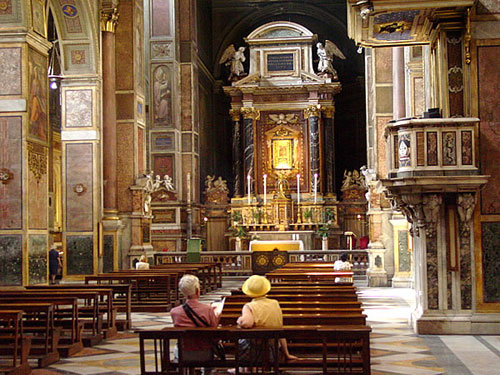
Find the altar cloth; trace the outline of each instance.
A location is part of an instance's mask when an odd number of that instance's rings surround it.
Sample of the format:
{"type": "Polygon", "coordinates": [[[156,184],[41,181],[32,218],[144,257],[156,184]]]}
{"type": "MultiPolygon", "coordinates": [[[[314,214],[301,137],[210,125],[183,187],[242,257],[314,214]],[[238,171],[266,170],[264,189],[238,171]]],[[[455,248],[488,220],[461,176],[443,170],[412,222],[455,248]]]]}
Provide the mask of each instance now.
{"type": "Polygon", "coordinates": [[[272,251],[275,249],[282,251],[304,250],[303,241],[299,240],[272,240],[266,241],[255,240],[251,241],[249,247],[250,251],[272,251]]]}

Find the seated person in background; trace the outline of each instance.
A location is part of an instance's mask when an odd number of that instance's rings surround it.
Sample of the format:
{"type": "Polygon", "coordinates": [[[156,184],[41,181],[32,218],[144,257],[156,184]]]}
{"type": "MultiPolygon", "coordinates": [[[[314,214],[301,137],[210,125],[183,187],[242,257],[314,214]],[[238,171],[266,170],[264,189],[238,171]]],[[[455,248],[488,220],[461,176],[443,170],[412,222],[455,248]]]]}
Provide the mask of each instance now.
{"type": "MultiPolygon", "coordinates": [[[[252,301],[244,305],[242,310],[242,314],[237,320],[237,324],[242,328],[283,328],[283,318],[281,309],[277,300],[267,298],[266,295],[271,289],[271,285],[268,279],[262,276],[254,275],[245,281],[242,287],[243,293],[252,298],[252,301]]],[[[253,340],[239,340],[239,349],[243,358],[248,357],[250,361],[260,358],[264,358],[263,353],[256,346],[253,340]]],[[[299,358],[289,353],[286,339],[280,339],[280,348],[286,360],[295,360],[299,358]]]]}
{"type": "Polygon", "coordinates": [[[148,264],[147,257],[144,255],[143,254],[140,258],[139,262],[136,263],[136,270],[148,270],[150,267],[149,262],[148,264]]]}
{"type": "MultiPolygon", "coordinates": [[[[179,283],[179,290],[187,299],[184,305],[178,306],[172,309],[170,313],[175,327],[217,327],[219,319],[214,312],[214,308],[208,304],[204,304],[199,301],[200,295],[200,287],[199,280],[195,275],[186,274],[181,279],[179,283]]],[[[213,342],[208,342],[192,341],[184,340],[183,357],[186,360],[213,360],[213,342]]],[[[209,369],[203,369],[202,374],[210,373],[209,369]]],[[[174,349],[174,356],[177,358],[176,354],[174,349]]]]}
{"type": "MultiPolygon", "coordinates": [[[[348,253],[344,252],[340,254],[339,260],[335,261],[333,267],[334,271],[350,271],[352,267],[352,265],[348,260],[348,253]]],[[[335,280],[336,283],[341,282],[350,282],[352,278],[346,277],[336,277],[335,280]]]]}

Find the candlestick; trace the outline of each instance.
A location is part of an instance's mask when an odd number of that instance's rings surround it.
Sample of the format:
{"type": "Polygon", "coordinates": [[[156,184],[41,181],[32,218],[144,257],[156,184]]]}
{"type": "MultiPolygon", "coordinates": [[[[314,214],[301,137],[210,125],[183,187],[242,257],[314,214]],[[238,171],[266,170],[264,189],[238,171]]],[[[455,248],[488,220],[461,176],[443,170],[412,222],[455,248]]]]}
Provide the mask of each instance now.
{"type": "Polygon", "coordinates": [[[297,174],[297,204],[300,204],[300,174],[297,174]]]}
{"type": "Polygon", "coordinates": [[[190,203],[191,199],[191,174],[189,173],[187,173],[187,188],[186,186],[187,194],[187,203],[190,203]]]}
{"type": "Polygon", "coordinates": [[[251,180],[251,176],[249,175],[247,175],[247,185],[248,197],[247,201],[248,199],[248,203],[250,206],[251,202],[251,188],[250,184],[251,180]]]}
{"type": "Polygon", "coordinates": [[[318,175],[316,172],[314,175],[314,202],[316,205],[317,201],[317,191],[318,179],[318,175]]]}
{"type": "Polygon", "coordinates": [[[267,174],[264,174],[263,176],[264,192],[264,205],[266,205],[267,201],[267,174]]]}

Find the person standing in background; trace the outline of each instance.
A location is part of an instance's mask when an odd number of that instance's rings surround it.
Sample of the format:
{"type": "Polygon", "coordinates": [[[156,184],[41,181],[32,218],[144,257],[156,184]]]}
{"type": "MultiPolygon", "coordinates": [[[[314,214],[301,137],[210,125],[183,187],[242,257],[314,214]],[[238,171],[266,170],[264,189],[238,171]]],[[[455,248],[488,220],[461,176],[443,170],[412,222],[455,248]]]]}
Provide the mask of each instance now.
{"type": "Polygon", "coordinates": [[[61,268],[62,270],[62,263],[59,251],[57,249],[57,245],[53,244],[50,249],[49,254],[49,283],[51,284],[55,284],[56,282],[55,280],[58,273],[58,269],[61,268]]]}

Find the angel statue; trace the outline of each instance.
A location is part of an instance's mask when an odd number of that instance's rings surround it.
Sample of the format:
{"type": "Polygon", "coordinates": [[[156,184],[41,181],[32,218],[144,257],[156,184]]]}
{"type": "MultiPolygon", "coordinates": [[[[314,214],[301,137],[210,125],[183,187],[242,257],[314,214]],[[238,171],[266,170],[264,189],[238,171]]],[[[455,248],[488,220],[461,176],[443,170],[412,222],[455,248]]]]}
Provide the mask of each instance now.
{"type": "Polygon", "coordinates": [[[229,81],[236,81],[242,77],[247,75],[244,71],[243,63],[246,59],[244,53],[246,47],[239,47],[237,51],[234,47],[234,44],[232,44],[227,47],[222,56],[219,62],[220,64],[224,64],[230,68],[230,74],[228,78],[229,81]]]}
{"type": "Polygon", "coordinates": [[[338,75],[332,64],[333,58],[335,56],[341,59],[347,59],[344,55],[340,50],[334,43],[329,40],[325,40],[325,46],[321,43],[317,43],[317,52],[319,59],[317,70],[318,70],[318,75],[324,75],[329,76],[331,75],[333,80],[338,80],[338,75]]]}

